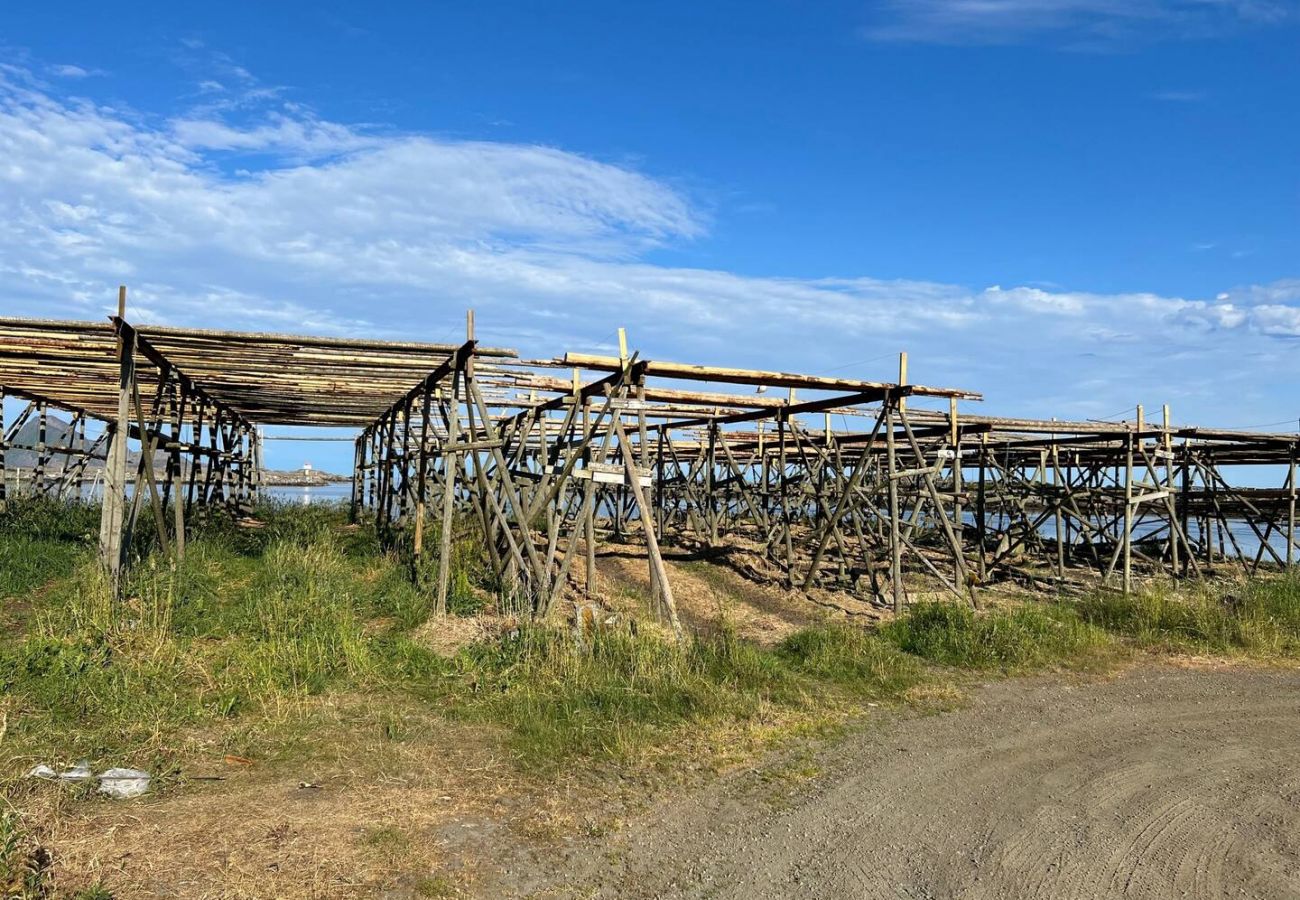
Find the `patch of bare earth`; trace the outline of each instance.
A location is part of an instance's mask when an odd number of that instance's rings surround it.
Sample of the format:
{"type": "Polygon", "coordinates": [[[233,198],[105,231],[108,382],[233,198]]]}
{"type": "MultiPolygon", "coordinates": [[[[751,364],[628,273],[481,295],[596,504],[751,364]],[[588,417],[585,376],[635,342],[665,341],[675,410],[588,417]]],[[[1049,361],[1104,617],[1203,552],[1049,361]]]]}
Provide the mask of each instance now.
{"type": "Polygon", "coordinates": [[[127,802],[84,796],[57,783],[29,783],[17,799],[34,834],[52,854],[59,895],[99,882],[120,897],[230,898],[317,898],[458,896],[472,887],[478,876],[472,857],[462,853],[468,835],[488,844],[539,811],[537,785],[520,776],[492,731],[447,723],[413,705],[402,707],[359,696],[323,700],[302,732],[299,750],[268,760],[226,757],[215,747],[206,755],[194,751],[178,776],[160,779],[155,794],[127,802]]]}
{"type": "MultiPolygon", "coordinates": [[[[725,626],[740,636],[763,645],[774,645],[800,629],[833,620],[873,621],[886,615],[880,608],[848,594],[819,591],[810,596],[780,585],[779,572],[754,548],[735,542],[718,547],[664,548],[664,562],[680,618],[687,629],[706,636],[725,626]]],[[[597,561],[597,593],[610,608],[627,616],[644,617],[649,609],[650,577],[644,548],[634,543],[621,548],[615,544],[603,545],[597,561]]]]}
{"type": "Polygon", "coordinates": [[[964,707],[940,716],[891,715],[805,757],[778,754],[771,763],[728,776],[692,794],[664,796],[614,834],[576,844],[562,857],[535,855],[496,883],[480,885],[486,896],[818,898],[822,897],[979,898],[1225,897],[1286,898],[1300,896],[1300,777],[1293,762],[1300,749],[1300,670],[1200,664],[1133,668],[1114,678],[1052,676],[987,684],[970,695],[964,707]]]}

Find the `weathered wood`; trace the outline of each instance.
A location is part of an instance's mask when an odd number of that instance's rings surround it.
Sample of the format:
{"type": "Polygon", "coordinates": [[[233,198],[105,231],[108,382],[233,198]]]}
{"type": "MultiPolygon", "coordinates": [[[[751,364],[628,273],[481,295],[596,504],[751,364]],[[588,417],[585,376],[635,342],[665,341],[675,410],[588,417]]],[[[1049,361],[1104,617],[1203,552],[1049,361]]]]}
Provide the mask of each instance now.
{"type": "Polygon", "coordinates": [[[895,614],[900,615],[904,612],[904,595],[902,571],[902,551],[899,523],[900,509],[898,489],[898,480],[894,477],[897,470],[897,460],[893,404],[887,403],[885,411],[885,429],[887,453],[887,467],[890,567],[893,606],[895,614]]]}
{"type": "MultiPolygon", "coordinates": [[[[119,396],[117,413],[113,424],[114,432],[105,469],[104,494],[102,505],[99,547],[100,557],[115,590],[119,588],[128,548],[123,542],[126,482],[126,470],[130,422],[130,401],[132,388],[135,383],[135,345],[133,329],[120,329],[118,353],[119,357],[119,396]]],[[[120,295],[120,304],[125,302],[125,290],[120,295]]]]}

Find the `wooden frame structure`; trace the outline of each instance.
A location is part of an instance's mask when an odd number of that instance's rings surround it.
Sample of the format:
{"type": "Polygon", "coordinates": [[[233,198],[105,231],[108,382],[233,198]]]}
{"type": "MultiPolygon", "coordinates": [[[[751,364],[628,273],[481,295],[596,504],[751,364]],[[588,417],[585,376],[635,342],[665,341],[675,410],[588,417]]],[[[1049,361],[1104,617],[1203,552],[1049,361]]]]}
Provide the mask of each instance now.
{"type": "Polygon", "coordinates": [[[895,383],[669,363],[630,353],[621,330],[619,356],[577,355],[522,361],[514,351],[478,345],[470,312],[465,342],[453,345],[176,329],[127,323],[123,291],[118,315],[105,324],[0,319],[0,392],[28,403],[6,430],[0,403],[0,469],[26,423],[37,421],[32,490],[58,497],[77,496],[91,469],[102,470],[101,554],[111,575],[119,577],[140,531],[166,551],[183,555],[187,523],[211,508],[246,514],[259,491],[260,425],[357,427],[350,512],[371,517],[384,542],[417,562],[432,554],[437,564],[436,608],[448,608],[453,543],[470,533],[483,543],[501,597],[522,613],[546,617],[564,598],[597,592],[596,546],[603,540],[644,544],[654,608],[680,629],[661,544],[748,547],[791,589],[847,591],[901,609],[910,597],[944,594],[974,603],[980,586],[1007,578],[1060,589],[1098,578],[1129,590],[1136,576],[1184,577],[1296,565],[1297,450],[1300,435],[1205,430],[1147,423],[1140,412],[1128,424],[1007,419],[965,413],[958,404],[982,398],[969,391],[908,384],[904,355],[895,383]],[[66,410],[73,423],[61,441],[48,441],[43,425],[50,409],[66,410]],[[1281,487],[1244,486],[1237,473],[1284,472],[1281,487]]]}
{"type": "MultiPolygon", "coordinates": [[[[856,549],[874,583],[887,570],[894,604],[904,603],[903,558],[914,558],[962,598],[968,581],[960,534],[905,409],[907,396],[978,400],[978,394],[950,389],[658,362],[629,355],[621,331],[619,358],[569,354],[564,359],[497,364],[486,377],[476,369],[472,319],[467,341],[450,360],[386,410],[357,440],[352,510],[372,510],[379,532],[396,540],[410,534],[412,555],[422,555],[425,522],[431,502],[438,508],[439,559],[447,559],[457,521],[481,531],[502,591],[531,614],[545,616],[554,608],[570,577],[589,595],[596,585],[595,546],[602,533],[621,540],[635,530],[645,544],[653,604],[675,628],[679,625],[658,539],[690,532],[716,545],[723,521],[757,537],[795,583],[796,543],[818,542],[804,585],[810,585],[832,542],[840,553],[839,569],[846,572],[848,552],[841,519],[869,510],[873,522],[866,532],[855,522],[856,549]],[[809,440],[799,417],[844,410],[875,422],[864,446],[825,448],[809,440]],[[938,525],[954,572],[946,577],[912,539],[919,516],[938,525]],[[666,387],[675,382],[786,388],[791,397],[779,401],[666,387]],[[747,422],[775,422],[775,438],[766,449],[729,429],[747,422]],[[884,510],[871,505],[864,475],[891,486],[884,510]],[[903,482],[914,491],[910,522],[904,522],[903,482]],[[570,382],[546,376],[547,368],[570,369],[570,382]],[[798,403],[797,389],[823,395],[798,403]],[[573,562],[581,555],[585,576],[577,580],[573,562]],[[831,476],[844,488],[833,503],[831,476]],[[701,428],[708,430],[707,443],[691,437],[701,428]],[[883,471],[872,450],[883,446],[883,471]]],[[[437,608],[447,607],[447,566],[440,567],[437,608]]]]}

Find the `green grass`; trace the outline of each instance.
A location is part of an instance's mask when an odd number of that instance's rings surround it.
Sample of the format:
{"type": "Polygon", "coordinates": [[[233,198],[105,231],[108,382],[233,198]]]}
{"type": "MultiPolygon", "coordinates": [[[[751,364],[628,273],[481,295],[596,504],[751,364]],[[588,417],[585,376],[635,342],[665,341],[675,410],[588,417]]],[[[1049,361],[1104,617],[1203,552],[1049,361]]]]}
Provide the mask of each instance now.
{"type": "Polygon", "coordinates": [[[414,588],[398,560],[380,555],[366,534],[340,529],[340,512],[265,510],[266,528],[244,532],[216,523],[191,542],[185,561],[178,568],[149,556],[132,568],[121,603],[114,601],[85,538],[62,537],[67,553],[63,577],[40,582],[40,595],[27,619],[26,635],[0,648],[0,690],[20,714],[11,717],[6,741],[34,755],[85,756],[94,759],[165,752],[172,737],[190,727],[266,712],[291,700],[337,689],[362,688],[409,672],[420,654],[399,639],[429,616],[429,599],[414,588]]]}
{"type": "Polygon", "coordinates": [[[580,646],[565,631],[533,627],[497,643],[469,648],[456,660],[475,693],[459,701],[461,714],[474,720],[503,724],[510,729],[510,744],[528,766],[548,768],[574,755],[621,756],[688,723],[748,718],[765,702],[799,705],[803,687],[777,655],[726,634],[683,644],[651,634],[634,635],[625,628],[596,628],[580,646]]]}
{"type": "Polygon", "coordinates": [[[1079,603],[1077,609],[1080,619],[1145,648],[1206,653],[1247,655],[1263,658],[1300,657],[1300,580],[1293,577],[1246,582],[1237,585],[1185,590],[1176,595],[1167,590],[1147,590],[1128,597],[1111,594],[1097,594],[1079,603]]]}
{"type": "Polygon", "coordinates": [[[995,670],[1007,673],[1025,672],[1057,664],[1077,661],[1110,643],[1110,638],[1103,630],[1083,620],[1069,607],[1054,604],[1029,605],[977,614],[967,606],[948,603],[928,603],[914,606],[907,615],[884,626],[880,634],[901,651],[939,665],[976,670],[995,670]]]}
{"type": "MultiPolygon", "coordinates": [[[[70,540],[70,572],[42,584],[40,600],[23,637],[0,650],[0,685],[16,707],[7,739],[16,750],[33,757],[132,759],[166,769],[179,735],[213,727],[238,736],[231,748],[248,749],[245,724],[275,715],[295,700],[336,692],[360,692],[375,699],[415,698],[449,719],[500,727],[521,765],[544,770],[575,756],[621,757],[686,725],[747,720],[770,708],[807,709],[834,695],[895,698],[924,675],[920,665],[878,638],[848,627],[827,627],[802,633],[777,649],[763,649],[726,631],[680,644],[659,634],[599,626],[578,643],[566,629],[529,626],[446,659],[427,649],[415,634],[430,616],[434,580],[396,556],[384,556],[368,531],[342,529],[339,511],[266,509],[262,529],[242,530],[216,520],[194,537],[181,566],[147,556],[131,569],[123,603],[115,604],[85,541],[70,540]]],[[[483,564],[461,540],[452,581],[453,610],[473,608],[492,588],[482,583],[483,564]]]]}
{"type": "Polygon", "coordinates": [[[98,509],[84,504],[67,504],[43,500],[11,501],[0,516],[0,602],[23,598],[55,577],[71,570],[76,562],[88,555],[88,549],[98,532],[98,509]]]}
{"type": "MultiPolygon", "coordinates": [[[[491,726],[525,769],[549,770],[575,757],[622,758],[702,727],[765,720],[772,711],[838,715],[864,700],[904,703],[911,689],[950,680],[954,670],[1007,674],[1088,665],[1128,650],[1186,651],[1282,658],[1300,656],[1300,581],[1276,579],[1179,595],[1151,591],[1126,598],[1101,593],[1077,602],[1029,604],[977,613],[957,604],[923,604],[878,630],[828,624],[801,630],[770,649],[741,639],[727,628],[678,643],[651,629],[600,625],[577,639],[566,629],[527,625],[445,659],[420,639],[431,613],[436,571],[396,554],[383,554],[371,529],[344,527],[342,510],[265,508],[263,529],[240,529],[218,518],[197,531],[179,567],[149,555],[132,568],[122,603],[115,603],[93,557],[96,514],[90,506],[14,505],[0,519],[0,548],[6,549],[3,602],[25,604],[21,633],[0,643],[0,692],[7,715],[6,749],[15,761],[80,759],[171,770],[188,734],[216,735],[219,747],[245,756],[275,746],[311,748],[312,722],[274,734],[272,726],[311,698],[341,694],[363,696],[379,718],[386,708],[416,703],[439,721],[491,726]]],[[[476,611],[493,592],[480,546],[471,532],[457,538],[452,611],[476,611]]],[[[388,739],[399,739],[406,727],[393,715],[383,727],[388,739]]]]}

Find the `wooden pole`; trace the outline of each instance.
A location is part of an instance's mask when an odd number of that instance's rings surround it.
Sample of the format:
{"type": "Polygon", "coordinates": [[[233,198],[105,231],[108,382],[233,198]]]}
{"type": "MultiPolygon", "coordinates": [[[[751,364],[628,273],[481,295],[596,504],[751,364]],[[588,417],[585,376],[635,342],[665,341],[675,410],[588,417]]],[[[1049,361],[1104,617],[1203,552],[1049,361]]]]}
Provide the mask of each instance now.
{"type": "Polygon", "coordinates": [[[718,541],[718,510],[715,492],[716,450],[718,431],[716,421],[709,424],[705,479],[705,488],[708,505],[706,522],[709,530],[707,538],[710,547],[716,546],[718,541]]]}
{"type": "Polygon", "coordinates": [[[46,481],[48,414],[48,410],[46,402],[38,402],[37,406],[38,416],[38,435],[35,449],[37,458],[33,476],[33,491],[35,496],[44,496],[47,488],[46,481]]]}
{"type": "MultiPolygon", "coordinates": [[[[458,463],[457,451],[445,449],[454,446],[458,439],[459,420],[458,393],[462,378],[462,361],[458,359],[456,370],[453,374],[447,420],[447,435],[443,453],[444,465],[443,490],[439,540],[439,575],[436,614],[441,616],[447,613],[452,557],[452,532],[454,525],[455,488],[458,463]]],[[[489,532],[485,529],[484,540],[492,540],[489,532]]],[[[472,310],[468,326],[472,329],[472,310]]]]}
{"type": "Polygon", "coordinates": [[[1292,443],[1290,450],[1289,475],[1287,542],[1287,552],[1286,563],[1288,571],[1294,571],[1295,563],[1297,512],[1297,444],[1292,443]]]}
{"type": "MultiPolygon", "coordinates": [[[[134,330],[124,323],[119,328],[117,353],[119,357],[119,390],[118,405],[113,435],[104,472],[105,484],[102,508],[99,546],[101,559],[115,591],[120,589],[122,571],[129,548],[123,543],[123,521],[125,506],[127,447],[130,430],[130,404],[132,389],[135,381],[134,330]]],[[[125,307],[125,287],[119,294],[119,310],[125,307]]]]}
{"type": "Polygon", "coordinates": [[[1172,445],[1171,420],[1170,408],[1168,404],[1162,404],[1162,422],[1163,426],[1162,447],[1164,453],[1166,490],[1173,500],[1166,504],[1169,516],[1170,563],[1172,576],[1176,581],[1179,576],[1181,551],[1180,546],[1178,516],[1178,498],[1175,486],[1175,466],[1172,445]]]}
{"type": "MultiPolygon", "coordinates": [[[[592,479],[585,487],[587,495],[583,500],[584,533],[586,578],[585,583],[585,592],[588,597],[593,596],[597,588],[595,507],[596,483],[592,479]]],[[[575,394],[575,402],[582,402],[582,426],[584,436],[590,435],[590,405],[575,394]]],[[[586,450],[588,464],[592,461],[592,452],[589,445],[586,450]]]]}
{"type": "MultiPolygon", "coordinates": [[[[906,351],[902,351],[899,355],[899,373],[898,382],[900,386],[908,385],[908,355],[906,351]]],[[[900,412],[906,409],[906,397],[899,397],[897,403],[897,407],[900,412]]]]}
{"type": "Polygon", "coordinates": [[[978,550],[978,573],[981,584],[987,579],[986,564],[986,531],[987,527],[986,468],[987,446],[987,433],[981,433],[980,440],[976,506],[976,527],[978,550]]]}
{"type": "Polygon", "coordinates": [[[1052,462],[1052,475],[1054,512],[1057,573],[1059,581],[1063,585],[1065,578],[1065,540],[1063,514],[1063,478],[1060,470],[1059,447],[1054,444],[1051,448],[1052,462]]]}
{"type": "Polygon", "coordinates": [[[1126,434],[1125,451],[1125,475],[1124,496],[1125,502],[1122,539],[1123,545],[1123,592],[1126,596],[1131,593],[1132,559],[1132,533],[1134,521],[1133,488],[1133,476],[1135,443],[1143,427],[1142,405],[1137,405],[1136,429],[1126,434]]]}
{"type": "Polygon", "coordinates": [[[793,580],[793,569],[792,518],[790,512],[787,449],[787,440],[786,435],[789,424],[786,413],[782,411],[778,420],[780,482],[779,486],[782,521],[784,532],[783,541],[784,545],[787,580],[793,580]]]}
{"type": "Polygon", "coordinates": [[[356,524],[358,517],[359,497],[362,490],[361,480],[363,476],[365,462],[363,455],[365,432],[363,431],[354,442],[354,464],[351,482],[351,489],[349,503],[349,524],[356,524]]]}
{"type": "Polygon", "coordinates": [[[184,504],[181,494],[183,481],[182,472],[183,468],[179,445],[181,441],[186,402],[184,385],[178,380],[173,391],[173,407],[171,411],[171,436],[173,444],[178,446],[172,450],[169,462],[170,474],[170,492],[173,511],[173,524],[176,558],[179,563],[184,558],[186,547],[184,504]]]}
{"type": "Polygon", "coordinates": [[[423,554],[424,533],[427,499],[427,480],[429,429],[432,399],[432,387],[426,383],[422,391],[420,436],[417,457],[417,495],[414,546],[414,554],[417,559],[423,554]]]}
{"type": "Polygon", "coordinates": [[[890,565],[894,614],[901,615],[904,610],[904,594],[902,574],[901,536],[899,526],[900,508],[898,492],[898,470],[892,404],[886,409],[886,435],[887,463],[890,548],[890,565]]]}
{"type": "Polygon", "coordinates": [[[612,422],[623,451],[622,455],[627,478],[633,495],[642,513],[650,566],[655,569],[662,602],[668,612],[671,625],[679,640],[683,635],[671,587],[662,558],[658,541],[652,522],[645,512],[646,508],[645,496],[640,483],[639,473],[627,441],[627,437],[620,420],[619,416],[615,415],[612,422]]]}
{"type": "Polygon", "coordinates": [[[259,426],[254,426],[251,431],[251,438],[253,442],[253,452],[252,456],[253,468],[251,475],[251,488],[253,503],[259,503],[262,499],[263,473],[265,469],[264,448],[264,430],[259,426]]]}
{"type": "MultiPolygon", "coordinates": [[[[162,501],[154,469],[155,456],[157,441],[145,431],[150,422],[145,413],[141,398],[138,379],[132,381],[132,396],[137,421],[141,434],[141,444],[139,472],[144,474],[149,493],[151,507],[158,539],[164,554],[168,554],[170,550],[162,501]]],[[[141,488],[141,482],[138,472],[135,487],[135,496],[133,500],[133,512],[137,505],[141,488]]]]}
{"type": "Polygon", "coordinates": [[[8,443],[6,434],[4,405],[5,399],[5,387],[0,384],[0,513],[7,508],[7,483],[6,458],[8,447],[8,443]]]}
{"type": "MultiPolygon", "coordinates": [[[[952,454],[953,516],[953,528],[955,536],[955,569],[965,570],[965,561],[962,555],[965,542],[964,513],[965,502],[963,462],[957,397],[950,397],[949,402],[950,436],[949,441],[952,454]]],[[[973,588],[970,592],[972,599],[974,595],[973,588]]]]}

